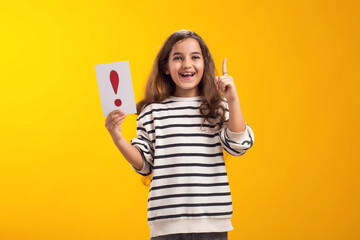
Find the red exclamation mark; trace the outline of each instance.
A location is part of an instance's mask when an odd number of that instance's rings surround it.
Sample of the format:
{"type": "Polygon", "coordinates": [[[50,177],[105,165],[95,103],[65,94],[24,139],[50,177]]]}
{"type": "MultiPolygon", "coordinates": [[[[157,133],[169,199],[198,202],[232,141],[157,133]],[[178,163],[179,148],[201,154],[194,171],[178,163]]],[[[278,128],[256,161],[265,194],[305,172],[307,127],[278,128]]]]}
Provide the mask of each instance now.
{"type": "MultiPolygon", "coordinates": [[[[116,71],[114,70],[113,69],[110,73],[110,79],[113,89],[115,93],[116,94],[117,94],[119,82],[119,77],[116,71]]],[[[120,99],[116,99],[114,102],[117,107],[121,106],[122,102],[120,99]]]]}

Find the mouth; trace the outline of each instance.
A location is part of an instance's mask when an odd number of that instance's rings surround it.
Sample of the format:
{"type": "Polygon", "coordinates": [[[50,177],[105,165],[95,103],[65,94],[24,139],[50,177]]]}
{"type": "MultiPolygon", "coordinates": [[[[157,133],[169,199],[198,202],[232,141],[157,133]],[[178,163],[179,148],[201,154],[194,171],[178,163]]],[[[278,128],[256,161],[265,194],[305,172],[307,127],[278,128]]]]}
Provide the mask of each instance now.
{"type": "Polygon", "coordinates": [[[195,71],[194,73],[188,72],[184,72],[186,73],[180,73],[180,76],[186,79],[190,79],[195,75],[195,71]]]}

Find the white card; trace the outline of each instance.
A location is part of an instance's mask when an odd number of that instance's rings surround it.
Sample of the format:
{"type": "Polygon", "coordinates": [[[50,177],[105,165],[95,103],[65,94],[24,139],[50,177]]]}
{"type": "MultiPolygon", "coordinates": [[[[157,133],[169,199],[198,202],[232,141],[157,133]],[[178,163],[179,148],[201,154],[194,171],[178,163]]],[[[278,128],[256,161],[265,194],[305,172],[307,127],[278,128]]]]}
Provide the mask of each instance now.
{"type": "Polygon", "coordinates": [[[103,116],[107,116],[111,112],[116,109],[120,109],[127,114],[136,113],[136,107],[132,83],[130,71],[129,61],[118,62],[105,64],[95,65],[96,76],[98,85],[103,116]]]}

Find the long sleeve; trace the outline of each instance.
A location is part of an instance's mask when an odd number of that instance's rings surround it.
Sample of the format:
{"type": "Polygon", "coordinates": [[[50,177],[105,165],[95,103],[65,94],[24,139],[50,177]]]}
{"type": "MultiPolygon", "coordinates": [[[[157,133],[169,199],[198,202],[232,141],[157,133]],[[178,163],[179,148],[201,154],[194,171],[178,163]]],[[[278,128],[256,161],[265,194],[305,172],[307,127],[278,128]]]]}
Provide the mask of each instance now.
{"type": "Polygon", "coordinates": [[[137,138],[133,138],[130,143],[135,146],[140,152],[143,156],[144,162],[143,166],[141,170],[138,170],[133,167],[135,171],[144,176],[150,175],[153,169],[154,157],[154,145],[155,141],[154,136],[154,131],[150,128],[152,128],[152,124],[150,124],[154,121],[148,119],[151,115],[144,114],[140,114],[137,120],[137,138]]]}
{"type": "Polygon", "coordinates": [[[244,154],[250,148],[251,148],[254,142],[254,135],[253,131],[250,126],[246,123],[246,128],[243,132],[239,133],[231,132],[229,128],[228,127],[228,116],[229,118],[228,110],[228,106],[226,102],[223,103],[225,103],[226,113],[225,118],[226,116],[226,120],[223,125],[219,133],[221,144],[224,149],[231,155],[236,156],[240,156],[244,154]]]}
{"type": "Polygon", "coordinates": [[[246,128],[243,132],[239,133],[235,133],[230,131],[226,122],[220,132],[220,138],[222,147],[231,155],[236,156],[240,156],[242,155],[253,145],[254,141],[254,134],[250,126],[247,124],[246,128]]]}

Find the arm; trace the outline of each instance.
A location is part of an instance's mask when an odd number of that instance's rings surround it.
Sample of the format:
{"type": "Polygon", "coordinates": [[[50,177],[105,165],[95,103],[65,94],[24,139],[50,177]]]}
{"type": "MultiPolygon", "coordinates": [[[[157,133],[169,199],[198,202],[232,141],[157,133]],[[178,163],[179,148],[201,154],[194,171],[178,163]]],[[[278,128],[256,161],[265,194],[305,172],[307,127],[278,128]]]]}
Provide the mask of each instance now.
{"type": "Polygon", "coordinates": [[[245,131],[246,127],[246,124],[241,110],[240,103],[238,98],[236,95],[236,99],[230,100],[228,100],[229,108],[229,119],[228,124],[229,130],[233,132],[238,133],[245,131]]]}
{"type": "Polygon", "coordinates": [[[120,110],[118,109],[110,113],[109,114],[106,119],[105,124],[105,125],[111,136],[113,140],[113,141],[119,150],[125,158],[135,169],[140,170],[142,169],[144,164],[144,160],[139,150],[134,146],[133,146],[124,139],[121,133],[121,124],[124,120],[126,116],[126,114],[120,110]]]}
{"type": "Polygon", "coordinates": [[[226,68],[226,58],[223,63],[223,76],[215,77],[215,84],[219,92],[225,96],[228,101],[229,117],[227,123],[224,123],[224,125],[220,132],[220,137],[223,148],[229,153],[234,156],[240,156],[244,154],[253,144],[254,140],[254,135],[252,129],[246,124],[241,110],[240,103],[236,90],[234,82],[231,76],[228,76],[226,68]]]}
{"type": "Polygon", "coordinates": [[[114,142],[117,147],[125,158],[136,170],[140,171],[143,167],[144,163],[144,159],[143,159],[141,154],[137,148],[128,142],[122,137],[121,139],[115,140],[113,139],[114,142]]]}
{"type": "Polygon", "coordinates": [[[223,76],[215,76],[215,84],[219,92],[223,94],[228,101],[229,109],[229,122],[228,124],[229,130],[235,133],[239,133],[245,131],[246,127],[246,124],[241,110],[240,103],[236,90],[236,87],[232,77],[228,75],[226,67],[226,57],[223,62],[223,76]]]}

